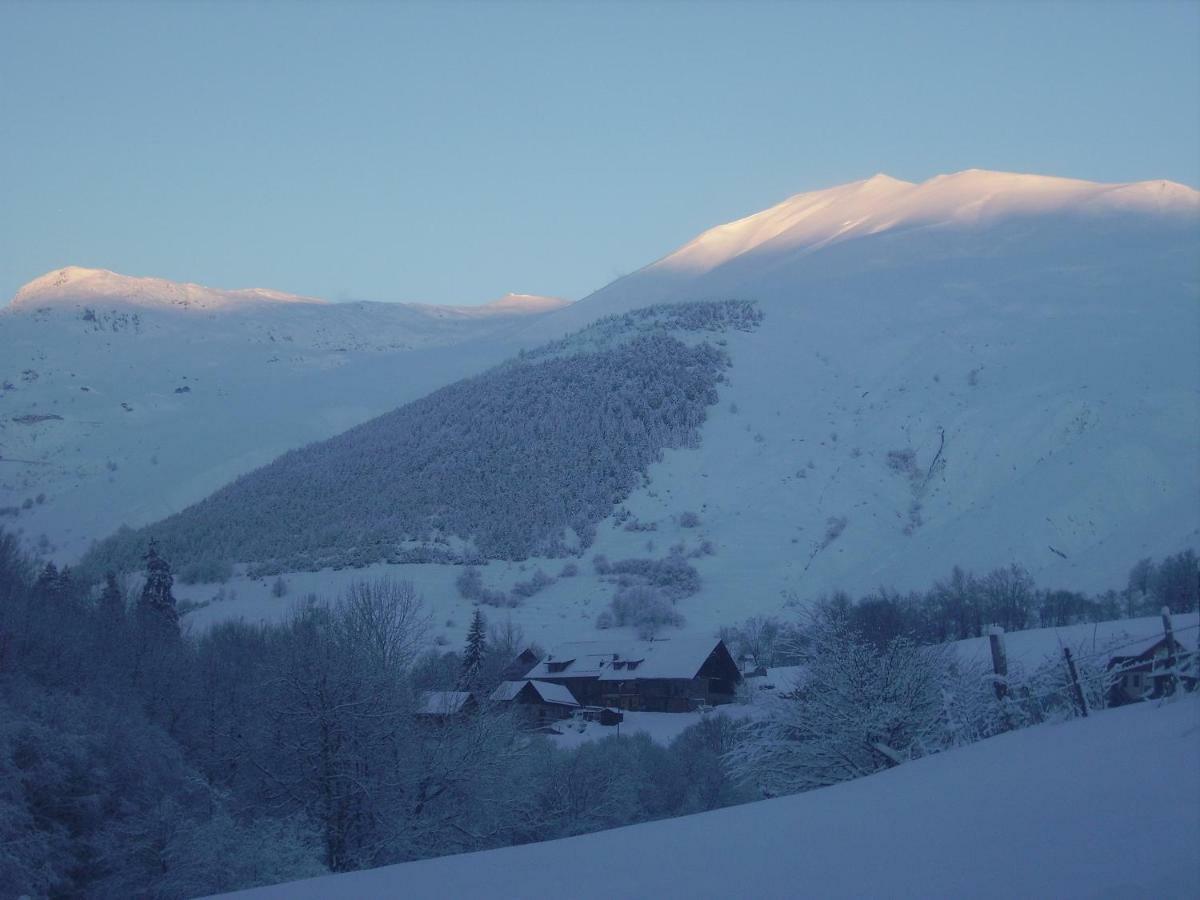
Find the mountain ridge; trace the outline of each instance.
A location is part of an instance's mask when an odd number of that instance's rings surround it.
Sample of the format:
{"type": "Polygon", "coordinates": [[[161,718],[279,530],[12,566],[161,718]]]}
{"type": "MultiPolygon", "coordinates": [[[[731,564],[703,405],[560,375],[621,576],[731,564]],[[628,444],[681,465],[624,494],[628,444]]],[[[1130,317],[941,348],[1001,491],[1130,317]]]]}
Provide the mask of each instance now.
{"type": "MultiPolygon", "coordinates": [[[[227,289],[151,276],[132,276],[105,269],[68,265],[37,277],[20,287],[3,310],[21,312],[46,308],[108,304],[126,305],[140,308],[209,311],[237,309],[251,306],[294,305],[345,306],[382,301],[356,301],[339,304],[320,298],[264,288],[227,289]]],[[[436,316],[520,315],[545,312],[570,305],[570,301],[556,297],[510,292],[495,300],[477,305],[410,303],[391,304],[436,316]]]]}

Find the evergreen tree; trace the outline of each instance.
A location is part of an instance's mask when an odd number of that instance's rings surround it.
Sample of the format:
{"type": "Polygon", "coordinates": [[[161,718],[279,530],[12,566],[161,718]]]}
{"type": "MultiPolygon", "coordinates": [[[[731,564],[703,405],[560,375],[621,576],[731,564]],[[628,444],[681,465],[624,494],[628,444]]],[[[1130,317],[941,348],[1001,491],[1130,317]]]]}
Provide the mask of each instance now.
{"type": "Polygon", "coordinates": [[[463,657],[460,684],[461,688],[465,690],[471,689],[479,679],[479,675],[486,651],[486,623],[481,611],[476,607],[467,637],[467,642],[463,657]]]}
{"type": "Polygon", "coordinates": [[[60,575],[57,568],[53,562],[47,562],[38,576],[33,586],[33,596],[42,603],[52,602],[58,597],[60,590],[60,575]]]}
{"type": "Polygon", "coordinates": [[[109,622],[121,620],[125,614],[125,600],[114,573],[110,571],[105,575],[105,584],[97,605],[102,621],[109,622]]]}
{"type": "Polygon", "coordinates": [[[176,601],[172,593],[173,577],[169,563],[158,554],[156,541],[151,539],[145,559],[147,578],[138,605],[139,616],[145,621],[152,621],[168,625],[175,631],[178,627],[178,613],[176,607],[176,601]]]}

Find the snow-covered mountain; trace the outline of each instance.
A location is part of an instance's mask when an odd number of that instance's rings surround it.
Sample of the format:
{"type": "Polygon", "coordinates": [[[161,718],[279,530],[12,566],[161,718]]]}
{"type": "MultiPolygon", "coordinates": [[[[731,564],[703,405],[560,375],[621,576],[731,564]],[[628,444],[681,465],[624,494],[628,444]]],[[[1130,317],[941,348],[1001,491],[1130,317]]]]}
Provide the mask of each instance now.
{"type": "Polygon", "coordinates": [[[189,283],[179,283],[160,278],[128,276],[106,270],[69,266],[45,274],[21,287],[11,300],[10,308],[23,310],[64,306],[76,306],[114,303],[124,307],[212,310],[260,302],[285,303],[323,303],[319,299],[299,296],[261,288],[226,290],[189,283]]]}
{"type": "Polygon", "coordinates": [[[513,294],[481,307],[359,302],[334,303],[262,289],[224,290],[154,278],[135,278],[103,270],[69,267],[42,275],[22,288],[0,314],[0,522],[23,533],[29,542],[65,559],[75,558],[90,542],[124,524],[138,525],[167,515],[289,448],[331,435],[514,353],[512,330],[566,303],[552,298],[513,294]]]}
{"type": "Polygon", "coordinates": [[[777,606],[791,592],[807,597],[837,584],[858,592],[884,585],[919,587],[957,563],[979,569],[1019,561],[1047,582],[1090,589],[1120,582],[1128,565],[1141,555],[1171,552],[1200,538],[1200,192],[1163,181],[1118,185],[973,170],[911,184],[882,176],[792,198],[768,210],[709,231],[657,262],[609,285],[557,316],[532,325],[535,330],[666,300],[739,297],[757,300],[766,318],[759,332],[728,337],[734,365],[721,407],[706,426],[699,450],[669,454],[628,508],[643,521],[668,522],[683,509],[695,509],[719,548],[705,592],[730,620],[749,591],[756,605],[777,606]]]}
{"type": "Polygon", "coordinates": [[[920,267],[936,274],[937,265],[974,253],[983,258],[1032,252],[1034,264],[1059,248],[1084,241],[1094,264],[1102,264],[1103,244],[1089,240],[1087,233],[1178,226],[1194,229],[1200,210],[1200,193],[1190,187],[1163,180],[1121,184],[1104,184],[1072,179],[971,169],[915,184],[879,174],[861,181],[797,195],[761,212],[709,229],[661,259],[595,292],[577,305],[569,317],[582,322],[597,314],[599,306],[609,313],[663,300],[741,290],[758,298],[797,290],[807,278],[828,277],[829,250],[837,248],[844,254],[831,256],[875,269],[920,267]],[[1029,238],[1036,233],[1048,242],[1040,253],[1029,238]]]}
{"type": "MultiPolygon", "coordinates": [[[[181,358],[162,342],[155,358],[105,357],[104,400],[131,424],[146,416],[165,424],[152,430],[86,429],[100,388],[79,394],[74,349],[59,358],[52,387],[42,388],[35,341],[25,337],[26,362],[13,365],[0,434],[6,479],[18,453],[35,462],[91,459],[86,475],[60,477],[61,496],[74,496],[76,548],[110,522],[146,523],[165,516],[291,446],[329,434],[535,344],[608,316],[663,301],[739,298],[755,301],[765,318],[760,329],[714,336],[733,364],[693,447],[668,451],[599,530],[575,577],[557,579],[510,612],[533,637],[549,644],[590,630],[614,588],[593,570],[590,557],[660,559],[674,546],[716,550],[690,559],[702,578],[699,592],[678,602],[689,629],[706,631],[757,612],[776,613],[837,586],[857,593],[882,586],[924,587],[957,564],[979,571],[1014,562],[1026,565],[1043,585],[1089,590],[1120,584],[1132,562],[1200,543],[1200,193],[1166,181],[1112,185],[970,170],[913,185],[883,176],[795,197],[756,215],[710,230],[662,259],[561,310],[504,324],[481,339],[438,331],[443,321],[405,319],[403,354],[380,351],[379,309],[362,304],[355,327],[330,337],[339,305],[273,304],[279,326],[266,326],[260,313],[219,317],[239,343],[189,344],[181,358]],[[136,385],[147,397],[128,412],[117,404],[136,385]],[[180,397],[183,376],[201,378],[202,389],[180,397]],[[17,424],[51,412],[65,420],[17,424]]],[[[390,570],[419,584],[454,642],[471,615],[453,583],[461,567],[407,564],[390,570]]],[[[261,581],[240,577],[233,586],[239,601],[197,615],[277,615],[283,608],[261,581]]],[[[482,570],[487,589],[507,589],[540,567],[555,576],[563,562],[534,559],[493,563],[482,570]]],[[[294,591],[331,591],[360,571],[289,575],[294,591]]],[[[5,495],[21,500],[38,492],[38,466],[28,465],[5,495]]],[[[62,541],[35,501],[16,522],[62,541]]],[[[19,330],[0,318],[2,340],[19,330]]],[[[49,314],[26,312],[25,328],[49,314]]],[[[184,588],[201,601],[215,590],[184,588]]]]}

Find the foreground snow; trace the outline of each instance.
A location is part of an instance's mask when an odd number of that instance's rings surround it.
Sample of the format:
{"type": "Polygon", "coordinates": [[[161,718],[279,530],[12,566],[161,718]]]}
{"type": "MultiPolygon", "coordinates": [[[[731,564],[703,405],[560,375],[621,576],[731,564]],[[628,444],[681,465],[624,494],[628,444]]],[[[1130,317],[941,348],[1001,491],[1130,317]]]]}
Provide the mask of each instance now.
{"type": "Polygon", "coordinates": [[[1200,698],[1188,697],[1165,705],[1147,704],[1103,712],[1088,719],[1028,729],[920,761],[872,777],[792,797],[552,842],[431,860],[253,890],[238,895],[257,898],[488,897],[563,895],[575,898],[650,897],[849,897],[1048,896],[1061,897],[1194,897],[1197,871],[1194,851],[1200,836],[1200,767],[1196,763],[1200,731],[1200,698]]]}

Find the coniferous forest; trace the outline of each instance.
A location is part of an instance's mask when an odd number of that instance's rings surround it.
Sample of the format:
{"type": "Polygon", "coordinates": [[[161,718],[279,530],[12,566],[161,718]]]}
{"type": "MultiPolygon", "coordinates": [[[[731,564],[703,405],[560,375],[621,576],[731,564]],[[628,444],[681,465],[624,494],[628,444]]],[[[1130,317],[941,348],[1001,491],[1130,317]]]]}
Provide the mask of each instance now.
{"type": "Polygon", "coordinates": [[[730,359],[720,347],[702,338],[732,328],[755,328],[761,317],[752,304],[733,301],[658,306],[600,320],[582,331],[477,376],[456,383],[326,441],[288,453],[168,519],[137,531],[123,530],[94,548],[81,565],[95,576],[107,570],[131,571],[150,536],[157,538],[185,581],[224,580],[235,562],[255,563],[260,573],[339,566],[360,566],[376,562],[460,562],[563,555],[588,547],[597,524],[635,487],[644,471],[667,448],[693,445],[730,359]]]}

